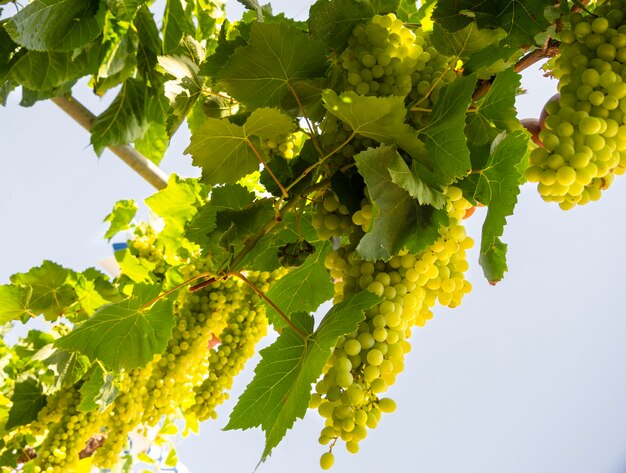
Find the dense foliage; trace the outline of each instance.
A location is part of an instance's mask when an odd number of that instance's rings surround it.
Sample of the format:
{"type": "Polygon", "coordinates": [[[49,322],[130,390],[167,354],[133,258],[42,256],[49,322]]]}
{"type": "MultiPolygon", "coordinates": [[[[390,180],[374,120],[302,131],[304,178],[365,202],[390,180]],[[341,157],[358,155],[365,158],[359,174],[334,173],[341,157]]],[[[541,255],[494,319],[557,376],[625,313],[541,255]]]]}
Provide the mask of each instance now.
{"type": "Polygon", "coordinates": [[[128,230],[133,237],[114,254],[121,272],[113,279],[93,268],[79,273],[51,261],[11,277],[11,283],[0,287],[0,321],[9,331],[13,322],[43,317],[50,325],[50,332],[32,330],[13,347],[0,341],[0,469],[58,473],[113,468],[131,472],[133,462],[153,459],[128,452],[129,439],[145,436],[167,452],[164,465],[176,464],[176,452],[167,446],[168,437],[183,427],[185,434],[197,430],[199,422],[216,418],[216,410],[269,327],[280,335],[263,351],[255,375],[231,413],[226,429],[262,428],[266,435],[263,461],[309,407],[324,418],[320,467],[328,470],[334,462],[333,449],[342,443],[350,453],[396,404],[386,393],[403,369],[412,331],[427,324],[437,306],[458,307],[471,288],[465,251],[475,244],[462,226],[477,204],[488,207],[480,241],[480,264],[489,283],[498,283],[507,271],[503,231],[524,181],[537,182],[542,197],[567,209],[596,200],[626,168],[626,4],[616,0],[600,4],[546,0],[489,1],[317,0],[306,22],[293,21],[252,0],[240,1],[249,9],[240,21],[227,21],[222,1],[167,0],[161,21],[155,20],[155,5],[145,0],[35,0],[0,22],[0,101],[20,87],[24,107],[49,98],[67,97],[78,79],[85,77],[96,94],[117,94],[109,107],[91,124],[91,143],[98,154],[109,145],[130,144],[158,165],[174,132],[184,123],[192,132],[187,152],[203,173],[199,179],[170,178],[167,187],[145,200],[156,221],[135,223],[136,203],[121,200],[106,219],[110,224],[106,239],[128,230]],[[555,56],[546,66],[560,82],[560,95],[549,104],[532,140],[514,111],[521,70],[540,59],[555,56]],[[334,303],[325,315],[312,315],[328,299],[334,303]]]}

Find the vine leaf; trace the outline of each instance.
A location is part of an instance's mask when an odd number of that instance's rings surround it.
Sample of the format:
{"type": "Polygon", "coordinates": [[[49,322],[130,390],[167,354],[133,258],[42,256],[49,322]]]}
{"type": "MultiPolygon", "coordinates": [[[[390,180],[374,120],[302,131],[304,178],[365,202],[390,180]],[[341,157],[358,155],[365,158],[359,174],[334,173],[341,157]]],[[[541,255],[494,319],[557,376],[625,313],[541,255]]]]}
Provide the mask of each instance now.
{"type": "Polygon", "coordinates": [[[442,90],[438,100],[434,106],[430,121],[427,126],[420,131],[428,150],[427,167],[434,171],[436,180],[443,185],[447,185],[468,174],[471,168],[470,154],[468,149],[464,132],[466,112],[471,101],[477,79],[475,75],[458,78],[442,90]]]}
{"type": "Polygon", "coordinates": [[[392,12],[398,8],[399,0],[317,0],[310,10],[309,28],[313,37],[323,41],[332,49],[336,51],[343,50],[354,27],[358,24],[371,19],[375,14],[392,12]]]}
{"type": "Polygon", "coordinates": [[[100,35],[104,24],[105,9],[101,8],[102,2],[79,0],[34,0],[8,20],[4,27],[14,41],[27,48],[34,51],[70,51],[82,48],[100,35]]]}
{"type": "MultiPolygon", "coordinates": [[[[323,303],[331,299],[334,293],[333,284],[326,269],[323,264],[324,259],[332,247],[329,241],[325,243],[316,249],[315,253],[306,260],[304,264],[294,269],[273,284],[266,296],[288,316],[293,312],[300,311],[313,312],[323,303]]],[[[278,330],[287,326],[286,322],[271,306],[267,305],[267,315],[270,322],[278,330]]]]}
{"type": "Polygon", "coordinates": [[[535,36],[548,28],[549,22],[543,14],[544,10],[555,3],[551,0],[511,0],[504,2],[497,0],[490,0],[478,2],[471,0],[456,0],[452,2],[438,2],[433,14],[433,19],[449,31],[458,31],[475,20],[479,29],[488,28],[492,29],[500,27],[508,33],[508,43],[516,48],[525,45],[535,45],[535,36]]]}
{"type": "Polygon", "coordinates": [[[211,242],[209,236],[217,227],[217,215],[219,211],[226,210],[241,210],[250,205],[254,202],[254,194],[250,192],[242,186],[235,184],[227,184],[223,186],[214,188],[211,192],[211,200],[202,207],[200,209],[196,216],[192,218],[187,227],[185,237],[205,248],[211,247],[211,242]]]}
{"type": "Polygon", "coordinates": [[[173,117],[170,117],[169,124],[169,133],[173,134],[189,113],[201,94],[203,81],[198,76],[199,67],[189,58],[185,56],[158,56],[158,65],[163,69],[164,73],[172,77],[164,83],[164,90],[172,111],[173,117]]]}
{"type": "MultiPolygon", "coordinates": [[[[406,23],[419,23],[421,19],[420,13],[417,7],[417,2],[413,0],[400,0],[399,5],[397,11],[397,17],[406,23]]],[[[425,2],[421,2],[422,5],[425,2]]]]}
{"type": "Polygon", "coordinates": [[[178,49],[181,41],[185,35],[194,36],[196,29],[193,23],[192,18],[193,2],[181,2],[181,0],[167,0],[163,18],[163,48],[165,54],[170,54],[178,49]]]}
{"type": "Polygon", "coordinates": [[[86,51],[77,56],[70,52],[50,52],[28,51],[19,58],[11,68],[11,75],[14,80],[26,88],[33,90],[47,90],[56,88],[68,82],[76,80],[84,76],[97,71],[98,52],[96,47],[92,49],[97,51],[86,51]]]}
{"type": "Polygon", "coordinates": [[[328,89],[323,94],[323,99],[326,109],[333,115],[351,127],[354,132],[365,137],[371,138],[384,144],[390,145],[394,144],[408,152],[412,157],[418,157],[423,153],[424,145],[418,140],[416,130],[405,123],[406,110],[403,97],[392,96],[388,97],[378,97],[360,96],[353,92],[348,92],[338,95],[332,90],[328,89]]]}
{"type": "Polygon", "coordinates": [[[9,417],[5,427],[7,431],[12,429],[17,426],[24,425],[36,420],[38,412],[45,406],[46,400],[40,382],[31,377],[29,377],[21,381],[16,382],[12,399],[13,404],[9,412],[9,417]]]}
{"type": "Polygon", "coordinates": [[[478,29],[474,21],[460,30],[453,32],[448,31],[439,24],[434,25],[433,33],[431,36],[433,44],[438,51],[447,56],[455,56],[464,60],[471,57],[475,54],[481,54],[484,49],[492,44],[497,44],[507,34],[501,29],[478,29]]]}
{"type": "Polygon", "coordinates": [[[353,295],[331,308],[322,321],[317,330],[313,331],[313,319],[310,315],[300,312],[292,320],[308,337],[304,340],[290,328],[285,328],[273,344],[261,351],[262,359],[255,369],[255,377],[241,396],[231,415],[226,429],[246,429],[260,426],[266,432],[266,444],[260,461],[265,460],[292,426],[297,418],[302,418],[306,412],[311,394],[311,384],[317,380],[339,337],[357,329],[358,325],[365,317],[364,312],[382,300],[366,290],[353,295]]]}
{"type": "Polygon", "coordinates": [[[175,322],[173,314],[173,301],[169,299],[158,300],[149,310],[142,306],[151,299],[160,288],[151,286],[142,296],[103,306],[88,320],[74,328],[72,332],[56,341],[54,345],[63,349],[80,352],[93,360],[98,359],[115,371],[145,366],[155,355],[160,353],[165,349],[175,322]]]}
{"type": "Polygon", "coordinates": [[[151,126],[155,124],[164,126],[167,106],[165,97],[146,87],[145,83],[137,79],[128,79],[123,85],[117,96],[106,110],[95,119],[91,131],[91,142],[97,154],[101,154],[105,147],[112,145],[128,144],[141,139],[145,134],[150,132],[151,126]]]}
{"type": "Polygon", "coordinates": [[[182,179],[173,173],[169,177],[167,187],[161,190],[146,199],[145,202],[155,214],[163,218],[167,225],[182,230],[187,222],[193,218],[197,212],[197,207],[203,203],[204,187],[195,179],[190,178],[186,179],[182,179]]]}
{"type": "MultiPolygon", "coordinates": [[[[88,370],[90,363],[87,357],[78,353],[74,353],[64,350],[52,349],[54,350],[51,355],[44,359],[44,363],[54,372],[54,379],[52,383],[45,392],[49,395],[73,384],[80,380],[88,370]]],[[[47,346],[52,348],[52,344],[47,346]]]]}
{"type": "Polygon", "coordinates": [[[507,135],[502,135],[500,139],[495,142],[489,158],[478,176],[475,196],[476,200],[488,206],[487,216],[483,225],[481,247],[479,261],[483,269],[485,276],[491,284],[495,284],[502,279],[507,270],[506,259],[506,245],[500,239],[503,233],[506,222],[506,218],[512,214],[517,201],[522,174],[520,170],[520,164],[527,158],[528,148],[528,133],[521,131],[517,131],[507,135]]]}
{"type": "Polygon", "coordinates": [[[492,141],[501,131],[512,131],[519,126],[515,104],[516,92],[520,85],[521,75],[510,69],[497,75],[490,90],[479,102],[474,113],[468,114],[466,132],[469,141],[473,144],[482,145],[492,141]]]}
{"type": "Polygon", "coordinates": [[[132,254],[128,248],[116,251],[114,255],[117,262],[123,274],[133,281],[139,283],[148,283],[153,282],[151,272],[156,268],[156,263],[143,258],[139,258],[132,254]]]}
{"type": "Polygon", "coordinates": [[[129,200],[121,200],[116,203],[111,213],[107,215],[103,221],[111,223],[105,235],[105,238],[109,240],[119,232],[130,228],[130,223],[135,216],[137,211],[137,207],[133,199],[129,200]]]}
{"type": "Polygon", "coordinates": [[[392,158],[391,156],[388,162],[388,170],[392,181],[407,192],[422,205],[431,205],[438,209],[444,208],[446,204],[446,198],[441,191],[430,187],[419,178],[416,172],[410,169],[408,165],[397,152],[392,158]]]}
{"type": "Polygon", "coordinates": [[[11,281],[17,285],[30,286],[32,291],[29,302],[29,311],[34,314],[43,314],[46,319],[50,321],[54,321],[65,312],[66,308],[76,301],[76,294],[70,283],[70,279],[74,277],[74,272],[46,259],[41,266],[32,268],[26,273],[17,273],[11,276],[11,281]]]}
{"type": "Polygon", "coordinates": [[[324,76],[327,67],[326,50],[322,42],[311,39],[291,23],[254,23],[251,28],[250,39],[246,46],[238,48],[232,55],[228,63],[216,76],[218,83],[228,94],[250,108],[264,107],[276,107],[281,105],[290,91],[291,83],[302,79],[312,79],[324,76]]]}
{"type": "Polygon", "coordinates": [[[262,108],[253,111],[242,127],[223,119],[207,118],[204,124],[192,135],[191,142],[185,153],[192,155],[194,165],[202,167],[202,180],[208,184],[212,185],[220,183],[233,183],[248,174],[257,170],[260,165],[259,159],[255,152],[259,152],[260,147],[251,137],[268,138],[276,138],[280,135],[288,133],[293,127],[291,118],[276,109],[270,108],[262,108]]]}
{"type": "Polygon", "coordinates": [[[438,238],[440,225],[447,223],[445,211],[436,210],[431,206],[423,206],[403,188],[394,183],[388,167],[399,158],[395,147],[382,146],[376,149],[371,148],[356,155],[355,159],[358,170],[366,182],[373,205],[373,218],[371,230],[363,236],[356,249],[362,257],[368,260],[382,259],[386,261],[401,250],[406,249],[413,253],[419,253],[438,238]]]}
{"type": "Polygon", "coordinates": [[[81,412],[88,412],[95,409],[100,413],[104,412],[107,408],[116,399],[119,389],[115,375],[109,372],[105,372],[99,365],[95,365],[90,376],[80,389],[81,399],[78,409],[81,412]]]}
{"type": "Polygon", "coordinates": [[[29,300],[31,296],[31,288],[12,284],[8,284],[6,285],[0,285],[0,325],[4,324],[13,320],[18,320],[25,316],[33,315],[29,309],[29,300]]]}

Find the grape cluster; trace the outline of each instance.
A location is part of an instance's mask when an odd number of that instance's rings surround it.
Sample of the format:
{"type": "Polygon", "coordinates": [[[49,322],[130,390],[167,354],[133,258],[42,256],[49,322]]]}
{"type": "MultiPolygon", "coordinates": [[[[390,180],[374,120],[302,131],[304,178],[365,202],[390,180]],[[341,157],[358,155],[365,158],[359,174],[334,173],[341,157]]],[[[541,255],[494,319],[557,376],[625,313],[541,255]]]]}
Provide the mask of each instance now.
{"type": "Polygon", "coordinates": [[[348,40],[349,47],[341,54],[341,64],[347,75],[347,90],[354,90],[358,95],[394,96],[405,96],[411,91],[411,75],[416,65],[422,58],[424,52],[421,46],[415,43],[416,36],[414,32],[404,26],[402,21],[397,18],[392,12],[386,15],[376,15],[368,22],[355,26],[348,40]]]}
{"type": "Polygon", "coordinates": [[[331,192],[327,192],[322,198],[321,204],[316,205],[316,212],[312,218],[312,225],[317,232],[320,239],[325,240],[334,237],[338,237],[349,234],[352,228],[352,221],[349,210],[343,205],[339,201],[336,195],[331,192]]]}
{"type": "Polygon", "coordinates": [[[164,259],[164,250],[157,240],[157,234],[152,226],[142,223],[135,228],[133,239],[129,240],[129,249],[132,254],[141,260],[146,261],[155,265],[152,271],[158,280],[162,280],[169,266],[164,259]]]}
{"type": "Polygon", "coordinates": [[[470,203],[462,197],[460,189],[452,187],[447,190],[449,225],[441,228],[439,240],[417,256],[404,251],[387,261],[364,261],[352,246],[342,247],[328,254],[325,264],[335,282],[334,304],[340,302],[347,296],[364,289],[384,298],[383,302],[366,312],[366,318],[353,333],[340,338],[325,368],[323,376],[316,386],[310,403],[327,422],[318,440],[325,445],[330,444],[330,451],[324,454],[320,460],[322,468],[330,468],[333,462],[332,449],[339,439],[345,442],[347,450],[353,454],[359,451],[359,443],[367,434],[367,428],[375,428],[383,413],[395,411],[395,402],[387,397],[381,397],[395,381],[396,377],[404,368],[404,356],[410,349],[411,327],[424,325],[432,316],[431,309],[437,302],[448,307],[456,307],[472,286],[464,279],[464,273],[468,268],[464,252],[474,244],[460,223],[470,203]]]}
{"type": "Polygon", "coordinates": [[[47,434],[37,452],[37,456],[33,461],[33,473],[59,473],[74,470],[80,459],[79,455],[92,435],[98,432],[99,424],[95,410],[85,413],[78,410],[81,397],[78,385],[69,389],[61,391],[53,395],[48,405],[41,410],[38,415],[38,424],[44,425],[47,430],[47,434]]]}
{"type": "Polygon", "coordinates": [[[564,211],[599,199],[602,191],[610,187],[616,174],[623,174],[626,169],[626,84],[624,78],[626,58],[626,20],[621,1],[616,0],[602,4],[596,9],[594,15],[572,14],[571,19],[572,28],[561,32],[561,54],[556,63],[555,74],[559,79],[560,98],[546,105],[545,127],[538,135],[544,147],[533,150],[530,157],[531,166],[526,170],[526,177],[529,181],[538,183],[538,191],[544,200],[558,203],[564,211]]]}
{"type": "MultiPolygon", "coordinates": [[[[240,287],[243,282],[230,279],[223,284],[238,286],[231,303],[233,308],[226,320],[226,328],[220,333],[221,344],[211,350],[208,359],[208,375],[202,382],[194,387],[194,402],[189,410],[201,421],[211,418],[214,419],[218,416],[214,409],[226,400],[234,378],[243,368],[247,360],[254,354],[256,344],[267,332],[267,320],[264,306],[255,306],[252,293],[240,287]]],[[[253,281],[261,291],[267,290],[269,286],[267,282],[268,273],[248,274],[249,279],[253,281]]]]}
{"type": "MultiPolygon", "coordinates": [[[[145,403],[150,402],[153,393],[149,392],[146,386],[146,382],[150,378],[155,361],[142,368],[137,368],[124,373],[120,388],[120,392],[110,407],[102,414],[104,431],[107,439],[102,446],[97,449],[93,457],[94,465],[103,468],[111,468],[117,464],[120,452],[124,449],[128,442],[128,435],[135,430],[141,422],[145,403]]],[[[156,362],[161,357],[157,355],[156,362]]]]}
{"type": "Polygon", "coordinates": [[[274,155],[280,156],[286,159],[291,159],[296,156],[298,156],[306,140],[307,136],[303,131],[297,131],[292,133],[282,136],[277,139],[265,139],[261,141],[262,149],[271,157],[274,155]]]}

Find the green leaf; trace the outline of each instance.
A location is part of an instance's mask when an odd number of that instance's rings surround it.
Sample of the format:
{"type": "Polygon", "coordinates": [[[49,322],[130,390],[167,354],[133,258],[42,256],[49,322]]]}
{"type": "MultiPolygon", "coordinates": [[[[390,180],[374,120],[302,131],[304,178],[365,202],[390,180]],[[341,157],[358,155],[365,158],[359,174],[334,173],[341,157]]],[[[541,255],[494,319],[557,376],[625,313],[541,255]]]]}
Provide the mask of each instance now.
{"type": "Polygon", "coordinates": [[[527,159],[528,147],[528,133],[521,131],[517,131],[507,135],[503,135],[495,142],[489,159],[479,174],[475,196],[476,200],[489,207],[482,231],[481,252],[479,260],[486,278],[493,284],[502,279],[507,268],[506,263],[506,245],[500,241],[506,222],[506,218],[512,214],[517,201],[522,174],[519,169],[520,163],[527,159]]]}
{"type": "Polygon", "coordinates": [[[35,420],[39,411],[46,405],[46,398],[43,393],[40,383],[32,377],[29,377],[24,380],[16,382],[12,399],[13,404],[9,412],[9,416],[5,429],[10,430],[18,426],[25,425],[35,420]]]}
{"type": "Polygon", "coordinates": [[[430,205],[438,209],[444,208],[446,204],[446,198],[441,191],[430,187],[423,182],[414,171],[410,169],[405,161],[397,152],[387,163],[392,182],[408,192],[410,196],[417,200],[422,205],[430,205]]]}
{"type": "Polygon", "coordinates": [[[96,0],[35,0],[20,10],[5,24],[5,28],[13,40],[30,50],[39,51],[70,51],[82,48],[100,35],[104,22],[104,8],[101,8],[101,2],[96,0]]]}
{"type": "Polygon", "coordinates": [[[365,180],[373,206],[373,218],[371,230],[363,236],[356,249],[363,258],[373,261],[379,259],[387,260],[404,248],[412,253],[417,254],[438,239],[440,225],[447,223],[445,211],[436,210],[431,206],[423,206],[404,189],[394,183],[388,167],[399,159],[396,148],[389,146],[382,146],[376,149],[371,148],[356,155],[355,159],[358,170],[365,180]]]}
{"type": "Polygon", "coordinates": [[[255,234],[266,224],[274,218],[275,214],[274,212],[273,199],[263,199],[255,202],[246,208],[239,210],[223,210],[218,212],[216,220],[217,225],[216,229],[213,233],[213,241],[218,245],[224,248],[231,249],[235,252],[242,248],[246,241],[255,234]]]}
{"type": "Polygon", "coordinates": [[[162,43],[154,17],[146,5],[142,5],[137,12],[136,16],[133,23],[137,31],[139,41],[137,52],[137,69],[141,77],[153,84],[161,82],[161,74],[156,71],[157,56],[163,53],[162,43]]]}
{"type": "Polygon", "coordinates": [[[4,324],[13,320],[18,320],[25,316],[34,316],[29,310],[29,300],[31,296],[31,289],[28,287],[19,286],[19,285],[8,284],[6,285],[0,285],[0,325],[4,324]]]}
{"type": "Polygon", "coordinates": [[[480,54],[475,54],[464,63],[464,73],[467,75],[476,73],[479,79],[488,79],[513,66],[524,54],[524,50],[520,48],[514,48],[504,44],[491,44],[480,52],[480,54]]]}
{"type": "Polygon", "coordinates": [[[280,224],[276,226],[273,230],[261,238],[255,246],[241,262],[241,267],[264,271],[272,271],[280,267],[281,265],[278,255],[281,247],[294,242],[298,242],[302,239],[309,242],[316,242],[319,238],[316,231],[312,226],[308,214],[300,215],[297,219],[294,213],[288,213],[280,224]]]}
{"type": "MultiPolygon", "coordinates": [[[[98,281],[89,278],[81,274],[76,281],[74,288],[81,308],[87,316],[90,316],[100,307],[111,301],[105,298],[100,292],[97,287],[98,281]]],[[[72,321],[76,321],[73,318],[72,321]]]]}
{"type": "Polygon", "coordinates": [[[28,89],[37,90],[46,90],[56,88],[68,82],[76,80],[97,70],[97,51],[84,52],[76,57],[73,53],[28,51],[17,60],[11,69],[11,75],[14,80],[28,89]]]}
{"type": "MultiPolygon", "coordinates": [[[[20,106],[25,107],[29,107],[35,104],[36,102],[46,100],[52,98],[70,94],[74,85],[75,85],[76,81],[71,81],[52,89],[42,90],[32,90],[22,86],[22,98],[20,102],[20,106]]],[[[9,83],[17,85],[13,80],[9,83]]]]}
{"type": "Polygon", "coordinates": [[[412,156],[417,158],[423,154],[424,146],[418,139],[416,130],[405,123],[406,110],[403,97],[392,96],[388,97],[378,97],[360,96],[353,92],[348,92],[338,95],[332,90],[328,89],[323,92],[323,99],[326,109],[333,115],[351,127],[354,132],[365,137],[373,139],[387,145],[396,145],[406,151],[412,156]]]}
{"type": "Polygon", "coordinates": [[[88,412],[95,409],[100,413],[104,412],[113,402],[119,392],[119,387],[114,374],[109,372],[105,372],[100,366],[96,365],[92,371],[91,375],[84,384],[80,387],[81,399],[78,409],[81,412],[88,412]]]}
{"type": "Polygon", "coordinates": [[[69,283],[69,278],[75,274],[70,270],[63,267],[53,262],[46,260],[41,266],[32,268],[26,273],[19,273],[15,274],[11,277],[11,281],[17,285],[30,286],[32,290],[31,296],[29,302],[29,309],[32,314],[43,314],[46,319],[53,322],[67,310],[65,309],[76,301],[76,295],[74,290],[69,283]]]}
{"type": "Polygon", "coordinates": [[[203,167],[202,180],[211,185],[221,183],[233,183],[248,174],[258,169],[260,165],[259,158],[256,153],[261,153],[261,148],[258,142],[251,137],[268,138],[275,138],[290,131],[293,127],[291,118],[276,109],[268,108],[262,108],[252,112],[243,126],[239,126],[223,119],[207,118],[203,126],[192,135],[191,142],[185,153],[192,155],[194,165],[203,167]]]}
{"type": "Polygon", "coordinates": [[[193,2],[177,0],[167,0],[165,10],[163,17],[163,48],[165,54],[170,54],[178,49],[182,38],[186,35],[194,36],[196,29],[192,20],[193,6],[193,2]]]}
{"type": "Polygon", "coordinates": [[[166,74],[174,78],[164,83],[165,95],[169,102],[174,117],[170,118],[169,131],[171,135],[187,116],[198,99],[201,95],[203,85],[203,81],[198,75],[199,67],[189,58],[185,56],[159,56],[158,60],[159,66],[166,74]]]}
{"type": "Polygon", "coordinates": [[[152,274],[150,273],[156,268],[156,263],[143,258],[138,258],[132,254],[128,248],[115,252],[115,258],[123,274],[134,282],[141,283],[148,283],[153,282],[152,274]]]}
{"type": "Polygon", "coordinates": [[[135,298],[101,307],[91,318],[76,327],[67,335],[54,342],[60,348],[80,352],[93,360],[98,359],[115,371],[145,366],[155,355],[163,352],[171,335],[171,331],[175,323],[173,312],[173,301],[169,299],[161,299],[149,308],[143,306],[150,301],[143,298],[135,298]]]}
{"type": "Polygon", "coordinates": [[[123,200],[116,202],[112,211],[105,217],[104,222],[110,222],[110,226],[104,237],[109,240],[119,232],[130,228],[130,224],[137,211],[137,207],[134,200],[123,200]]]}
{"type": "Polygon", "coordinates": [[[517,117],[517,112],[515,106],[516,93],[519,88],[521,76],[511,68],[497,75],[490,89],[477,105],[474,113],[468,114],[466,133],[468,140],[473,144],[480,145],[490,143],[502,131],[512,131],[520,126],[517,117]]]}
{"type": "Polygon", "coordinates": [[[122,83],[133,76],[137,68],[137,60],[138,38],[136,33],[132,30],[128,30],[128,24],[126,23],[123,28],[115,28],[116,31],[108,33],[112,38],[103,45],[104,53],[100,61],[98,69],[92,80],[91,84],[96,94],[102,95],[108,90],[122,83]]]}
{"type": "Polygon", "coordinates": [[[436,179],[441,185],[447,185],[468,174],[471,168],[470,155],[464,132],[466,112],[471,101],[477,79],[476,76],[468,76],[457,79],[441,90],[440,96],[434,106],[429,123],[426,127],[420,130],[420,135],[426,144],[428,155],[426,166],[433,171],[436,179]]]}
{"type": "Polygon", "coordinates": [[[316,39],[323,41],[333,50],[340,51],[344,49],[348,38],[357,24],[367,21],[377,14],[383,14],[395,11],[399,4],[399,0],[317,0],[310,10],[309,27],[312,36],[316,39]]]}
{"type": "Polygon", "coordinates": [[[77,353],[73,353],[63,350],[55,350],[52,354],[43,361],[54,373],[54,381],[48,388],[45,393],[49,395],[62,389],[63,388],[71,386],[80,380],[87,371],[90,364],[89,359],[85,356],[77,353]]]}
{"type": "Polygon", "coordinates": [[[497,0],[487,0],[479,2],[472,0],[456,0],[454,1],[438,2],[433,14],[433,19],[448,30],[454,32],[463,28],[475,20],[479,29],[487,28],[491,29],[502,28],[508,35],[507,41],[512,47],[517,48],[524,45],[535,45],[535,36],[545,31],[549,27],[549,22],[544,15],[544,10],[555,3],[551,0],[511,0],[504,2],[497,0]]]}
{"type": "Polygon", "coordinates": [[[123,85],[117,96],[108,108],[95,119],[91,131],[91,142],[96,152],[100,154],[105,147],[130,143],[141,138],[146,134],[153,123],[165,124],[164,108],[159,104],[166,99],[159,93],[148,89],[144,83],[136,79],[128,79],[123,85]]]}
{"type": "Polygon", "coordinates": [[[339,337],[354,331],[365,317],[364,312],[382,300],[370,292],[364,291],[353,295],[335,306],[327,313],[317,330],[313,333],[313,318],[307,314],[301,312],[293,321],[308,338],[304,339],[290,328],[285,328],[275,343],[261,351],[262,360],[255,369],[255,377],[241,396],[231,415],[226,429],[244,429],[261,426],[266,434],[266,444],[261,461],[265,460],[298,418],[302,418],[306,412],[311,392],[311,384],[317,380],[339,337]]]}
{"type": "MultiPolygon", "coordinates": [[[[334,293],[333,284],[323,263],[326,256],[333,246],[326,241],[321,247],[317,248],[314,254],[307,259],[305,263],[290,272],[274,283],[268,292],[266,296],[288,316],[294,312],[313,312],[323,303],[331,299],[334,293]]],[[[267,318],[274,326],[278,330],[287,326],[286,322],[271,306],[267,305],[267,318]]]]}
{"type": "Polygon", "coordinates": [[[136,14],[138,9],[148,0],[106,0],[107,6],[112,14],[120,21],[132,21],[136,14]]]}
{"type": "Polygon", "coordinates": [[[295,81],[302,79],[312,79],[324,76],[327,67],[326,50],[322,42],[312,40],[291,23],[256,23],[252,25],[249,41],[247,45],[236,50],[225,67],[219,72],[215,78],[228,94],[250,108],[266,107],[279,107],[291,92],[290,88],[295,81]]]}
{"type": "Polygon", "coordinates": [[[186,223],[198,212],[198,208],[205,201],[204,196],[204,187],[194,178],[183,179],[172,173],[169,178],[167,187],[159,191],[146,199],[145,202],[155,214],[163,218],[166,224],[182,231],[186,223]]]}
{"type": "MultiPolygon", "coordinates": [[[[417,0],[401,0],[397,10],[396,14],[399,19],[406,23],[419,23],[421,19],[420,15],[417,8],[417,0]]],[[[421,4],[425,2],[420,2],[421,4]]]]}
{"type": "Polygon", "coordinates": [[[434,25],[433,33],[431,36],[433,45],[438,51],[447,56],[455,56],[463,60],[471,57],[475,54],[480,55],[485,48],[493,44],[497,44],[507,34],[501,29],[478,29],[476,23],[472,22],[460,30],[453,32],[448,31],[439,24],[434,25]]]}

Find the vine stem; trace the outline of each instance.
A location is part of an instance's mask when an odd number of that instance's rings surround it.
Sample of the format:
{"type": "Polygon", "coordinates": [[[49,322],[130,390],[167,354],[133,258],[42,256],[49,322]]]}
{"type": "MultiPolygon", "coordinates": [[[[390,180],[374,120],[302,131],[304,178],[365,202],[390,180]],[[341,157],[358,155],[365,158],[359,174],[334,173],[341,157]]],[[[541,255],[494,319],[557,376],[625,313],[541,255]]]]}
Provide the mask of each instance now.
{"type": "Polygon", "coordinates": [[[282,310],[253,283],[246,277],[242,274],[238,272],[232,272],[228,274],[234,276],[240,279],[250,287],[258,295],[262,298],[282,317],[292,330],[299,335],[302,339],[306,341],[308,337],[292,322],[282,310]]]}

